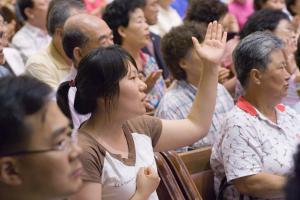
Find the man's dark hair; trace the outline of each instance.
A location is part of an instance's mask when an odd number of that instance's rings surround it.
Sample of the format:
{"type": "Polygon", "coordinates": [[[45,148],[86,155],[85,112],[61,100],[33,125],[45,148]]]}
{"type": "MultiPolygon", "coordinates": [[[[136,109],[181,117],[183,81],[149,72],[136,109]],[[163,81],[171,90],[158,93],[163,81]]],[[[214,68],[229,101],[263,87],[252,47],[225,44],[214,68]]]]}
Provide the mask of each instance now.
{"type": "Polygon", "coordinates": [[[25,118],[40,111],[51,98],[52,91],[50,87],[46,84],[32,77],[26,76],[22,76],[16,77],[9,76],[0,79],[0,131],[0,156],[7,155],[24,149],[27,145],[30,139],[32,130],[29,124],[25,123],[25,118]]]}
{"type": "Polygon", "coordinates": [[[28,18],[26,14],[25,13],[25,9],[28,8],[32,8],[34,7],[34,3],[33,0],[17,0],[17,4],[16,5],[18,9],[19,10],[22,17],[26,22],[28,18]]]}

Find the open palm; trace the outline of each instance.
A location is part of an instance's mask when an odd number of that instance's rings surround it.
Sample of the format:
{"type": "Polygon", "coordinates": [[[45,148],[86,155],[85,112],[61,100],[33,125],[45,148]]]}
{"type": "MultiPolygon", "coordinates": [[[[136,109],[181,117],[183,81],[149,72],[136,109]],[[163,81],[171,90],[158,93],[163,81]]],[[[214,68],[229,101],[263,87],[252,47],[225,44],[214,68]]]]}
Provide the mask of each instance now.
{"type": "Polygon", "coordinates": [[[223,28],[221,24],[218,24],[215,20],[213,23],[209,23],[204,41],[200,44],[196,38],[192,38],[197,53],[200,58],[205,60],[210,63],[219,64],[220,61],[223,55],[225,48],[226,41],[227,37],[227,33],[223,32],[223,28]]]}

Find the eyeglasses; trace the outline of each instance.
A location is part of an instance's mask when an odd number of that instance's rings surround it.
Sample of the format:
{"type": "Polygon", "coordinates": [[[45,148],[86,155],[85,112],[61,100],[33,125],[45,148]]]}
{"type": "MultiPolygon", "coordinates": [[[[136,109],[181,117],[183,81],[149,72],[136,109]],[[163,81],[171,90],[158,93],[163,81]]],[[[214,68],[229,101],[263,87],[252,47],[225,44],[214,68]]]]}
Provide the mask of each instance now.
{"type": "Polygon", "coordinates": [[[68,153],[71,151],[72,147],[72,145],[77,144],[78,144],[78,140],[77,135],[73,129],[71,135],[64,140],[64,141],[57,145],[53,147],[48,149],[34,150],[22,150],[10,153],[2,154],[0,154],[0,157],[13,156],[19,156],[24,155],[35,154],[46,153],[54,151],[63,151],[67,153],[68,153]]]}

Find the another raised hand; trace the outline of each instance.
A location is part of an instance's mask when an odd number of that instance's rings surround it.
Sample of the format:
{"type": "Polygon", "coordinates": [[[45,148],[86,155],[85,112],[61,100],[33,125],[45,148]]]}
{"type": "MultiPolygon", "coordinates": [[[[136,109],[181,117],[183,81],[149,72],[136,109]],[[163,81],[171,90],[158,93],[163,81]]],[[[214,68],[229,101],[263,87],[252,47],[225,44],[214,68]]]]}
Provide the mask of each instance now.
{"type": "Polygon", "coordinates": [[[198,40],[197,39],[193,37],[192,39],[194,44],[194,46],[199,57],[207,62],[211,63],[216,65],[219,64],[224,52],[227,36],[227,32],[224,32],[223,29],[222,25],[217,23],[217,21],[212,22],[214,23],[209,23],[204,41],[200,44],[198,40]]]}

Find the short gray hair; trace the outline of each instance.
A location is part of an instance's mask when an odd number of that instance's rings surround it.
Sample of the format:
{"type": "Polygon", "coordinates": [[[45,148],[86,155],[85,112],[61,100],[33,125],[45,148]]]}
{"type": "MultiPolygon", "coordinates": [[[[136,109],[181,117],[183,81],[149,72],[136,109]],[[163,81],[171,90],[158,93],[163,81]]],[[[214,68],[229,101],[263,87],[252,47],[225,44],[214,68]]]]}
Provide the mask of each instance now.
{"type": "Polygon", "coordinates": [[[84,5],[81,1],[75,0],[52,0],[49,5],[47,13],[47,23],[46,25],[49,36],[53,36],[57,28],[62,28],[67,19],[70,17],[72,9],[83,10],[85,9],[84,5]]]}
{"type": "Polygon", "coordinates": [[[233,53],[233,60],[238,79],[244,88],[247,84],[249,77],[250,71],[253,69],[257,69],[262,71],[266,70],[267,66],[270,61],[269,58],[271,53],[275,50],[284,48],[282,41],[273,34],[267,31],[263,32],[257,32],[253,33],[242,39],[235,49],[233,53]]]}

